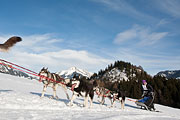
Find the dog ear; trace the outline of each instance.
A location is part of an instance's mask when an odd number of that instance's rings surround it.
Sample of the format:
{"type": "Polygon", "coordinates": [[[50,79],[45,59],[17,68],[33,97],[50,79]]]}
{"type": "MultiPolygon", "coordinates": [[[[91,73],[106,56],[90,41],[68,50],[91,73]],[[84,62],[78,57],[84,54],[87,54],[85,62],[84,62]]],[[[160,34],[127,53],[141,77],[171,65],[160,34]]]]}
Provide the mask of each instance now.
{"type": "Polygon", "coordinates": [[[44,68],[44,67],[40,70],[42,71],[44,68]]]}

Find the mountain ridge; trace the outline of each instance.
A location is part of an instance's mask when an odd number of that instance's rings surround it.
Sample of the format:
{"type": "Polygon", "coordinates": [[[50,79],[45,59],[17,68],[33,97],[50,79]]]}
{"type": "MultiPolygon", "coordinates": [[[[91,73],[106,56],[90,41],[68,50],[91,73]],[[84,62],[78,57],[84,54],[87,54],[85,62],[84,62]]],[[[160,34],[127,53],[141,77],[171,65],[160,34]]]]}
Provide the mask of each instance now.
{"type": "Polygon", "coordinates": [[[156,74],[156,75],[160,75],[158,76],[169,78],[180,79],[180,70],[164,70],[166,71],[161,71],[156,74]]]}

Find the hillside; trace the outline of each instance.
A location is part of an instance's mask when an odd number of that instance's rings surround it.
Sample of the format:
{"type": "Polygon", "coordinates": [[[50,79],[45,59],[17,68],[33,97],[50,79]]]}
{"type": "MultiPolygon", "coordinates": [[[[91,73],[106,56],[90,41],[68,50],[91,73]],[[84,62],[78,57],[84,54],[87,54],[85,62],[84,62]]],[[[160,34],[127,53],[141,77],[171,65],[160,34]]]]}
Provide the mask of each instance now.
{"type": "MultiPolygon", "coordinates": [[[[180,109],[176,109],[156,104],[155,106],[157,110],[162,112],[152,112],[144,110],[138,109],[133,102],[126,100],[125,110],[120,110],[120,103],[116,103],[115,108],[109,108],[110,103],[108,99],[106,101],[106,105],[101,106],[98,102],[98,99],[96,95],[95,96],[92,108],[86,108],[82,107],[83,101],[82,96],[75,100],[75,105],[71,107],[67,106],[68,101],[64,93],[59,86],[57,93],[60,99],[56,100],[48,98],[52,95],[52,89],[48,88],[44,98],[39,98],[42,90],[42,84],[37,81],[18,77],[0,73],[0,117],[1,120],[35,120],[61,120],[59,119],[68,120],[94,120],[109,119],[107,120],[124,119],[134,120],[136,119],[149,120],[153,119],[154,120],[178,120],[180,115],[180,109]]],[[[71,95],[73,93],[70,91],[67,92],[71,95]]]]}
{"type": "Polygon", "coordinates": [[[145,72],[141,66],[136,67],[138,66],[133,65],[130,63],[122,61],[116,61],[115,63],[110,65],[106,68],[104,69],[106,70],[100,70],[97,75],[94,75],[94,77],[97,77],[101,79],[101,80],[115,82],[128,81],[133,80],[138,81],[140,79],[144,79],[153,78],[145,72]]]}
{"type": "Polygon", "coordinates": [[[133,65],[130,63],[122,61],[116,61],[115,63],[110,65],[106,68],[104,70],[100,70],[98,73],[93,75],[92,78],[94,78],[98,79],[102,81],[114,82],[118,82],[120,85],[120,89],[124,90],[128,94],[125,94],[129,97],[137,99],[140,99],[142,94],[141,92],[141,88],[142,80],[147,80],[147,82],[151,84],[154,89],[155,94],[156,94],[155,98],[155,102],[159,104],[165,105],[173,107],[180,108],[180,82],[178,79],[168,78],[167,78],[163,76],[155,76],[153,77],[146,73],[141,66],[136,67],[138,66],[133,65]]]}

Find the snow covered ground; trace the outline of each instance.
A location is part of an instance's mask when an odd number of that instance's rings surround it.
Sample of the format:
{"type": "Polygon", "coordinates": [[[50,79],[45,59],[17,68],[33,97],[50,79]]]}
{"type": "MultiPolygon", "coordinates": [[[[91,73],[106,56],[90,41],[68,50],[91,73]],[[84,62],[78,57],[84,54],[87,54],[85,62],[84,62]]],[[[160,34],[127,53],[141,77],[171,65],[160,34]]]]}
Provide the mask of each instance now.
{"type": "MultiPolygon", "coordinates": [[[[162,112],[152,112],[144,110],[138,109],[134,103],[130,101],[126,100],[126,105],[124,110],[121,110],[120,103],[116,103],[115,108],[109,108],[110,104],[108,98],[106,101],[106,105],[99,105],[97,97],[96,95],[94,99],[94,103],[92,108],[86,108],[82,107],[83,101],[82,97],[77,98],[75,101],[75,105],[71,107],[67,106],[68,101],[66,98],[65,94],[61,88],[59,87],[57,91],[57,95],[59,96],[59,100],[49,99],[52,94],[52,89],[48,88],[44,98],[40,98],[42,90],[42,83],[39,83],[38,81],[21,78],[5,74],[0,73],[0,120],[72,120],[70,119],[77,120],[94,120],[92,119],[99,120],[103,119],[112,120],[168,120],[180,120],[179,115],[180,117],[180,109],[177,109],[156,104],[155,106],[157,110],[162,112]]],[[[71,91],[68,91],[70,95],[71,95],[71,91]]]]}

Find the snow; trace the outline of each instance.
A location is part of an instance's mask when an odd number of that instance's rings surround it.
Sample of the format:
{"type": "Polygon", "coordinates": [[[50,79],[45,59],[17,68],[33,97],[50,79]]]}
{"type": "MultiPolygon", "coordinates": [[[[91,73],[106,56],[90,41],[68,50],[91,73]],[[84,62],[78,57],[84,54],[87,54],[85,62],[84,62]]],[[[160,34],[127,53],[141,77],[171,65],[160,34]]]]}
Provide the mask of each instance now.
{"type": "Polygon", "coordinates": [[[122,80],[128,81],[129,80],[125,71],[124,69],[121,73],[121,70],[117,69],[119,68],[114,68],[103,76],[106,76],[104,77],[111,78],[109,80],[113,82],[120,81],[124,81],[122,80]]]}
{"type": "Polygon", "coordinates": [[[176,72],[174,71],[169,71],[168,74],[174,74],[176,72]]]}
{"type": "Polygon", "coordinates": [[[161,77],[167,77],[167,75],[163,73],[161,75],[160,73],[161,77]]]}
{"type": "Polygon", "coordinates": [[[156,74],[159,75],[162,77],[170,78],[174,78],[179,79],[180,75],[180,70],[165,70],[167,71],[162,71],[156,74]]]}
{"type": "MultiPolygon", "coordinates": [[[[109,108],[110,104],[110,100],[106,99],[106,105],[100,105],[97,101],[98,99],[96,95],[95,96],[92,108],[86,108],[82,107],[83,101],[82,97],[77,98],[74,103],[74,107],[67,106],[69,100],[66,99],[66,96],[62,89],[59,87],[57,91],[57,95],[59,96],[59,99],[49,99],[52,94],[52,88],[48,88],[44,98],[40,98],[41,93],[43,85],[35,80],[31,80],[27,79],[0,73],[0,120],[73,120],[102,120],[100,119],[109,120],[125,120],[123,119],[132,120],[179,120],[180,113],[180,109],[177,109],[161,105],[155,104],[156,109],[162,112],[152,112],[144,110],[138,109],[133,102],[126,100],[125,108],[123,111],[120,106],[120,103],[116,103],[115,108],[109,108]]],[[[68,93],[72,96],[72,92],[69,89],[68,93]]]]}

